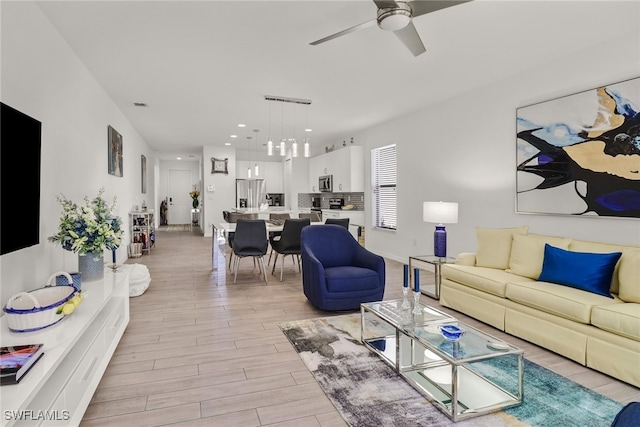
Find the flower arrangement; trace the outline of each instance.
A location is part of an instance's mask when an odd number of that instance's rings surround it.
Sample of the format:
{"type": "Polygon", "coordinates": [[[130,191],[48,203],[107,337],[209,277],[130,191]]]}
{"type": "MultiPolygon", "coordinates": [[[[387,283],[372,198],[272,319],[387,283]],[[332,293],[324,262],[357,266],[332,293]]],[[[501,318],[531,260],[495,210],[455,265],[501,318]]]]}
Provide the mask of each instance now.
{"type": "Polygon", "coordinates": [[[199,206],[199,202],[198,198],[200,194],[200,192],[194,184],[194,190],[193,190],[188,194],[191,196],[192,200],[192,204],[193,208],[197,208],[199,206]]]}
{"type": "Polygon", "coordinates": [[[62,195],[57,198],[62,207],[62,212],[57,234],[49,237],[48,241],[55,243],[60,243],[63,249],[81,254],[93,253],[95,257],[101,257],[105,249],[115,249],[120,246],[123,233],[121,218],[114,214],[116,202],[116,197],[114,197],[112,204],[108,205],[102,197],[104,191],[102,187],[94,199],[84,198],[85,206],[79,206],[62,195]]]}

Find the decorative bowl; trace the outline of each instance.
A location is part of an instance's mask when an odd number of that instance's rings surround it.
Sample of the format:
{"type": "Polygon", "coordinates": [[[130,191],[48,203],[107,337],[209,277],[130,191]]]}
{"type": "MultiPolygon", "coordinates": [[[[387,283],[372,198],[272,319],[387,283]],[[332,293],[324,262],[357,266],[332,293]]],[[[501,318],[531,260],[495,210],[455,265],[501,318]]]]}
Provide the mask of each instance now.
{"type": "Polygon", "coordinates": [[[61,307],[75,295],[76,289],[71,285],[45,287],[26,292],[21,292],[12,296],[5,305],[4,310],[6,314],[9,329],[14,332],[29,332],[39,330],[51,326],[63,319],[65,315],[57,311],[61,307]]]}
{"type": "Polygon", "coordinates": [[[448,341],[454,342],[459,340],[465,333],[464,329],[455,325],[449,324],[441,325],[440,324],[439,328],[441,335],[448,341]]]}

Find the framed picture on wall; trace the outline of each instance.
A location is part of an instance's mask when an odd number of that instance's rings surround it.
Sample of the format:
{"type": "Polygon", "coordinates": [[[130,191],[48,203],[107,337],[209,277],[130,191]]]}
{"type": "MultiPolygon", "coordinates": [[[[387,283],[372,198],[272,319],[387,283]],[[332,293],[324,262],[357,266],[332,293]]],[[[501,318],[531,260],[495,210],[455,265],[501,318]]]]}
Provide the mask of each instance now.
{"type": "Polygon", "coordinates": [[[110,124],[108,127],[108,174],[121,177],[123,176],[123,141],[122,137],[110,124]]]}
{"type": "Polygon", "coordinates": [[[517,109],[516,212],[523,213],[569,215],[604,217],[640,218],[640,78],[635,78],[517,109]]]}
{"type": "Polygon", "coordinates": [[[143,155],[141,155],[141,192],[142,194],[146,194],[147,173],[146,157],[143,155]]]}
{"type": "Polygon", "coordinates": [[[212,165],[212,169],[211,174],[218,173],[228,174],[228,158],[223,159],[219,159],[211,157],[212,165]]]}

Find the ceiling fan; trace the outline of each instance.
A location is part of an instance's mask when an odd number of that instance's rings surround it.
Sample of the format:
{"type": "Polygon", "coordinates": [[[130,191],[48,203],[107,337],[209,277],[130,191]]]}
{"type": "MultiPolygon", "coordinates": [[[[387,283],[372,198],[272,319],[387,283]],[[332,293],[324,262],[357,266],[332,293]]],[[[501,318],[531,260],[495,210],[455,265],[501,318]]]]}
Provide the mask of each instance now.
{"type": "Polygon", "coordinates": [[[372,0],[378,8],[377,14],[377,18],[352,27],[310,43],[314,46],[361,29],[369,27],[377,24],[379,28],[389,31],[393,31],[404,45],[411,51],[414,56],[418,56],[426,51],[426,50],[411,19],[419,16],[442,9],[471,1],[471,0],[454,1],[442,0],[424,0],[404,1],[382,0],[372,0]]]}

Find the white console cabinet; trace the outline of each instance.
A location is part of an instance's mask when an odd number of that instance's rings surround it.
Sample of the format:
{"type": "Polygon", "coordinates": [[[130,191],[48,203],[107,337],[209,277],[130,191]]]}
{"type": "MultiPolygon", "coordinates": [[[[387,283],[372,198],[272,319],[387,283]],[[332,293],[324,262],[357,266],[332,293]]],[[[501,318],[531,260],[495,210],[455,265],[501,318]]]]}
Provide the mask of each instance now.
{"type": "Polygon", "coordinates": [[[40,343],[44,343],[44,355],[24,377],[19,384],[0,386],[0,395],[2,406],[2,426],[78,426],[129,321],[129,276],[132,266],[123,264],[115,273],[107,268],[103,281],[82,282],[83,301],[72,314],[55,325],[36,332],[20,333],[10,332],[5,315],[0,318],[0,345],[5,346],[40,343]]]}

